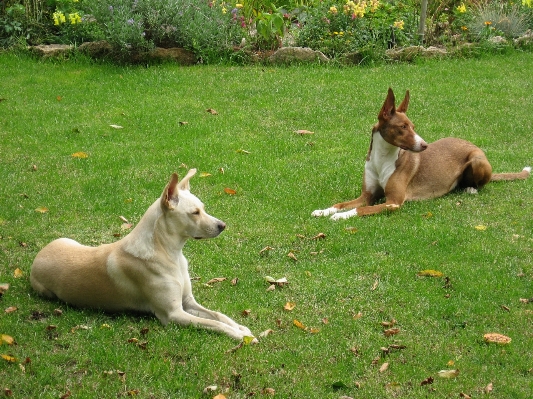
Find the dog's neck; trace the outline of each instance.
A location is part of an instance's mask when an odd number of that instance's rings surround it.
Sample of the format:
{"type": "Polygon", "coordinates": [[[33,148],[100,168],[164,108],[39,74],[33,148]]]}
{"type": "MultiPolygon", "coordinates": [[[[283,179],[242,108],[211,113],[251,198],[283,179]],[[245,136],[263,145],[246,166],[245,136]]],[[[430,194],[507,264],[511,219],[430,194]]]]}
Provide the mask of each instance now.
{"type": "Polygon", "coordinates": [[[157,233],[159,227],[155,227],[160,223],[160,218],[163,213],[159,199],[152,204],[136,226],[124,239],[124,244],[123,248],[132,255],[141,259],[148,260],[155,256],[157,244],[163,246],[163,250],[171,257],[177,257],[181,252],[185,244],[186,240],[174,241],[170,243],[161,238],[157,233]]]}

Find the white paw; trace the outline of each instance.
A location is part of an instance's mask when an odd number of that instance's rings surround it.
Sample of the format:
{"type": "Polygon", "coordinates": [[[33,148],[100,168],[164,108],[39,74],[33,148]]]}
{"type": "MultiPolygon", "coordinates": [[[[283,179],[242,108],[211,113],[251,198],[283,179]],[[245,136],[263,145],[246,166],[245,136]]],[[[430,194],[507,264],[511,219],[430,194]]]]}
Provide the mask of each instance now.
{"type": "Polygon", "coordinates": [[[316,210],[312,212],[312,216],[317,217],[333,215],[334,214],[338,212],[337,208],[333,207],[328,208],[323,210],[316,210]]]}
{"type": "Polygon", "coordinates": [[[533,168],[529,167],[526,167],[522,170],[529,172],[527,173],[531,173],[531,169],[533,168]]]}
{"type": "Polygon", "coordinates": [[[478,190],[476,188],[472,187],[467,187],[465,190],[466,193],[471,194],[478,194],[478,190]]]}
{"type": "Polygon", "coordinates": [[[331,219],[335,221],[343,219],[347,219],[357,215],[357,210],[355,209],[353,209],[347,212],[337,213],[331,216],[331,219]]]}

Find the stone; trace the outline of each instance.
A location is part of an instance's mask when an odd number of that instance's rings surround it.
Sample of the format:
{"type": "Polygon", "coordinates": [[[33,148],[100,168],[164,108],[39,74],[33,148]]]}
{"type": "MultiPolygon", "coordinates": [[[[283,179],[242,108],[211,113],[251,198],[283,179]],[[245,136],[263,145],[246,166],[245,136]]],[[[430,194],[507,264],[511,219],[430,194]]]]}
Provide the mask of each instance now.
{"type": "Polygon", "coordinates": [[[100,41],[92,42],[85,42],[81,44],[78,48],[78,50],[91,56],[96,58],[108,55],[114,50],[111,44],[104,40],[100,41]]]}
{"type": "Polygon", "coordinates": [[[155,60],[170,60],[185,66],[189,65],[193,65],[197,63],[197,59],[194,53],[190,51],[183,48],[164,48],[156,47],[148,53],[148,58],[155,60]]]}
{"type": "Polygon", "coordinates": [[[306,62],[304,63],[313,62],[328,62],[329,60],[322,52],[313,50],[311,48],[295,47],[282,47],[275,52],[268,58],[271,63],[285,64],[306,62]]]}
{"type": "Polygon", "coordinates": [[[51,44],[47,45],[40,45],[31,47],[32,51],[44,58],[48,58],[61,56],[67,54],[73,50],[74,46],[70,45],[60,44],[51,44]]]}

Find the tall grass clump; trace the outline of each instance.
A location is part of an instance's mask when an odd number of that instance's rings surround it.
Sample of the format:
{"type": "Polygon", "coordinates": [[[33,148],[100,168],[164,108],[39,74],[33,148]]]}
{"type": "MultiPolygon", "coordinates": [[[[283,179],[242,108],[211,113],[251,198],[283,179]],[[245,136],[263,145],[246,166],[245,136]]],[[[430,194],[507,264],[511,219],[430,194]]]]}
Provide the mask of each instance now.
{"type": "Polygon", "coordinates": [[[473,16],[468,26],[471,33],[478,37],[483,37],[497,35],[501,35],[510,38],[515,38],[524,34],[528,28],[528,23],[529,15],[524,12],[520,4],[500,2],[487,2],[478,4],[474,7],[473,16]]]}

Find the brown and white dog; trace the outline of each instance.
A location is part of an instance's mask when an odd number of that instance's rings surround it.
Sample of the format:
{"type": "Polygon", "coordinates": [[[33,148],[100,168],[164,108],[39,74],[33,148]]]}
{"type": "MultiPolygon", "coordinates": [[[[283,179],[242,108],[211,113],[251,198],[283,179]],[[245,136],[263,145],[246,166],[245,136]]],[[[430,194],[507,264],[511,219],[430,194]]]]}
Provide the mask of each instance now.
{"type": "Polygon", "coordinates": [[[89,247],[67,238],[60,238],[45,246],[38,254],[33,263],[30,278],[32,287],[39,293],[50,298],[57,298],[75,306],[95,308],[110,311],[123,311],[130,310],[154,313],[163,324],[174,322],[184,326],[192,325],[224,333],[237,340],[253,336],[248,328],[237,323],[223,314],[206,309],[197,303],[193,296],[187,261],[182,252],[187,239],[213,238],[219,235],[226,227],[225,223],[207,214],[201,201],[190,192],[189,180],[197,171],[193,169],[179,182],[175,172],[159,199],[150,206],[135,228],[126,236],[115,243],[89,247]]]}
{"type": "Polygon", "coordinates": [[[458,138],[444,138],[428,145],[414,130],[414,125],[406,115],[409,102],[409,90],[400,105],[396,109],[393,91],[389,88],[387,96],[378,116],[378,123],[373,127],[370,147],[366,158],[361,196],[356,199],[336,204],[329,208],[312,212],[312,216],[331,216],[332,220],[346,219],[357,215],[362,216],[374,214],[387,210],[396,210],[406,201],[429,199],[439,197],[448,193],[457,187],[466,188],[468,192],[474,193],[490,181],[524,179],[530,175],[531,168],[527,167],[518,173],[508,173],[492,174],[492,168],[483,151],[472,143],[458,138]],[[386,202],[375,205],[384,197],[386,202]]]}

